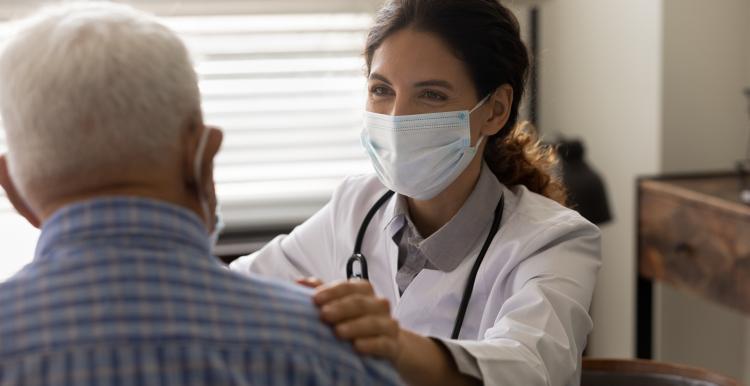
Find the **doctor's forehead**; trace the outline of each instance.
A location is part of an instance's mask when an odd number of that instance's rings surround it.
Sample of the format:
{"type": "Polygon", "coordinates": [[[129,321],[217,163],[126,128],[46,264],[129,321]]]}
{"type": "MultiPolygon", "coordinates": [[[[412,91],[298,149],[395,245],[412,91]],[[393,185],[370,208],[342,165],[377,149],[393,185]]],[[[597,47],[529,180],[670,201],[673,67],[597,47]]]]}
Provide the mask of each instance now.
{"type": "Polygon", "coordinates": [[[374,53],[372,58],[370,78],[373,78],[372,74],[376,74],[387,79],[390,83],[401,86],[417,84],[421,82],[436,80],[446,81],[458,89],[473,86],[466,66],[437,35],[408,28],[397,32],[385,39],[374,53]]]}

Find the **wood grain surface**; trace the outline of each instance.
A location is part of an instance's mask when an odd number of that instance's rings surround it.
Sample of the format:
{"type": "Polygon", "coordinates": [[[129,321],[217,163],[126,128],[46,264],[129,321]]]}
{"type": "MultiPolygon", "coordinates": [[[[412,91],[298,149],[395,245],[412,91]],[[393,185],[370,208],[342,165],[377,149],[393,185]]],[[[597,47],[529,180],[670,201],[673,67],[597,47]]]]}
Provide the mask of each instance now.
{"type": "Polygon", "coordinates": [[[713,176],[715,177],[643,179],[639,181],[638,232],[639,272],[643,277],[666,282],[680,289],[688,290],[744,313],[750,314],[750,206],[743,204],[739,199],[740,184],[737,176],[713,176]]]}

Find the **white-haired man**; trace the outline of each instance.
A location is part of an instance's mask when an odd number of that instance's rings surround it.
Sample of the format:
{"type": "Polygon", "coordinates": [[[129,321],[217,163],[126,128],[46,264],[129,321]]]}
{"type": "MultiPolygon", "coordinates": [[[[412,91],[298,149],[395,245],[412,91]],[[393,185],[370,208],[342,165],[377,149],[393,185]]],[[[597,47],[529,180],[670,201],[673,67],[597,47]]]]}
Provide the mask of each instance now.
{"type": "Polygon", "coordinates": [[[322,323],[307,291],[299,287],[235,275],[210,256],[210,231],[214,225],[212,162],[222,142],[221,131],[203,126],[197,81],[185,47],[178,37],[151,17],[125,6],[106,3],[77,3],[48,8],[23,22],[0,55],[0,106],[8,142],[8,157],[0,157],[0,181],[20,213],[43,228],[33,262],[0,286],[0,384],[5,385],[163,385],[308,385],[399,384],[394,371],[383,363],[358,357],[350,346],[336,340],[331,330],[322,323]]]}

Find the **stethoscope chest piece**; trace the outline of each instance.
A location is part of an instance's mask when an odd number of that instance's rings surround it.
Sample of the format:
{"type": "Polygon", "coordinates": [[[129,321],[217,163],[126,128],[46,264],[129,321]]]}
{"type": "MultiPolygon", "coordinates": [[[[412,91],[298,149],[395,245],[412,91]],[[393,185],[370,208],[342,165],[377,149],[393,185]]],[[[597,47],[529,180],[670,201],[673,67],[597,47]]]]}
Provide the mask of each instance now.
{"type": "Polygon", "coordinates": [[[360,253],[355,253],[348,259],[346,268],[347,272],[347,279],[362,279],[366,280],[369,279],[366,260],[364,256],[360,253]]]}

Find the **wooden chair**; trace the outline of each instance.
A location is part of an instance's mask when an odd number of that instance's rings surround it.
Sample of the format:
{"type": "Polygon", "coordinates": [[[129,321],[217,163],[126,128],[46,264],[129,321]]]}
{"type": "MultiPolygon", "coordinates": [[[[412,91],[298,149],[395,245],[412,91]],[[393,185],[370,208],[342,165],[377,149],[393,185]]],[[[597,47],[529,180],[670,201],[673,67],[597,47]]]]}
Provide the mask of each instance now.
{"type": "Polygon", "coordinates": [[[626,360],[592,359],[584,358],[583,363],[582,379],[581,386],[742,386],[739,382],[728,377],[702,369],[687,366],[643,360],[626,360]]]}

